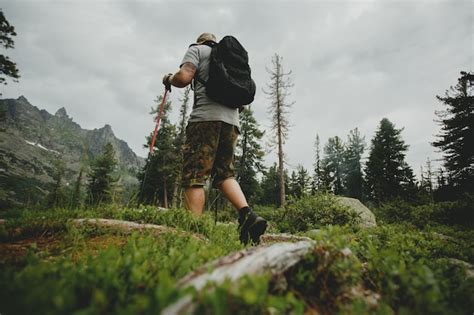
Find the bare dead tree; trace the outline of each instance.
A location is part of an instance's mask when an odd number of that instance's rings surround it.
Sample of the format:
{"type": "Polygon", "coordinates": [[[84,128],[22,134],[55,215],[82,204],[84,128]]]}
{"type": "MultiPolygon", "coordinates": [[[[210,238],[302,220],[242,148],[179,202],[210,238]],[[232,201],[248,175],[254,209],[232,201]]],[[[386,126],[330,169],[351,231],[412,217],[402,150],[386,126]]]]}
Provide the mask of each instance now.
{"type": "Polygon", "coordinates": [[[288,137],[289,127],[289,122],[288,118],[290,109],[294,102],[288,103],[287,98],[290,94],[289,89],[294,86],[290,79],[291,71],[287,72],[284,72],[282,64],[282,57],[277,54],[275,54],[272,59],[272,68],[267,70],[270,76],[270,83],[267,84],[267,89],[264,89],[264,93],[267,94],[271,102],[267,112],[271,115],[272,124],[271,125],[271,131],[272,135],[271,144],[272,149],[277,148],[278,150],[279,172],[279,178],[280,206],[285,206],[285,189],[284,166],[284,157],[283,146],[288,137]]]}

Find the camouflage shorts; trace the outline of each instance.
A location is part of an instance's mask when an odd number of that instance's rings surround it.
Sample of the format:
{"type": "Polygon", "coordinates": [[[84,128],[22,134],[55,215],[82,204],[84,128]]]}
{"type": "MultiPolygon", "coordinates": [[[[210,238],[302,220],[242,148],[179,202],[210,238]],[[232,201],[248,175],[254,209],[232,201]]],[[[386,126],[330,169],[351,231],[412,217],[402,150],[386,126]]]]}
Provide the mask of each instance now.
{"type": "Polygon", "coordinates": [[[235,177],[234,158],[234,151],[236,144],[238,133],[237,127],[223,122],[215,121],[207,122],[193,122],[189,123],[186,129],[186,142],[184,146],[184,156],[182,184],[186,187],[193,186],[204,186],[209,177],[213,176],[213,186],[216,187],[225,179],[235,177]]]}

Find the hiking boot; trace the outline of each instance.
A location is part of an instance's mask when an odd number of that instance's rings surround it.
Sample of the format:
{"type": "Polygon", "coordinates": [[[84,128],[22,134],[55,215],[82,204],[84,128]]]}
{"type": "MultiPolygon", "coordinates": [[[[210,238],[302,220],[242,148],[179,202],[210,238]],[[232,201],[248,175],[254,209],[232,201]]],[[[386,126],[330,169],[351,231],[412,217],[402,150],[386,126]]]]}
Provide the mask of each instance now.
{"type": "Polygon", "coordinates": [[[241,214],[239,218],[239,228],[238,226],[239,234],[239,239],[244,245],[248,245],[249,239],[255,244],[260,244],[260,236],[264,234],[267,227],[267,221],[253,212],[251,209],[247,208],[248,210],[242,209],[245,214],[241,214]]]}

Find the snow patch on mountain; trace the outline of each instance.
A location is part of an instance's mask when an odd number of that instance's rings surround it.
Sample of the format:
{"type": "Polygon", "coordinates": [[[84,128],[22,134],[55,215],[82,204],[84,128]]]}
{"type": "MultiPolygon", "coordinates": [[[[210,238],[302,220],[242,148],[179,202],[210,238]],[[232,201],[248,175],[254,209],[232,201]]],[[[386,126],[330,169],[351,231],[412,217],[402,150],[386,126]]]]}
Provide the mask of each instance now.
{"type": "Polygon", "coordinates": [[[38,143],[32,142],[25,139],[24,139],[26,143],[30,144],[31,145],[35,146],[47,151],[52,152],[56,154],[60,154],[60,152],[53,150],[49,149],[38,143]]]}

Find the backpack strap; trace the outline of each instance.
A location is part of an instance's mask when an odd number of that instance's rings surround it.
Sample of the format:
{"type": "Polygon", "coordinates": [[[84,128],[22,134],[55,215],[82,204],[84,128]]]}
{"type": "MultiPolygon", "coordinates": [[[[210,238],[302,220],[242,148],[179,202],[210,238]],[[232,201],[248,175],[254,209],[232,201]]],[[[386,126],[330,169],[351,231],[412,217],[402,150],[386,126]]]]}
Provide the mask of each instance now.
{"type": "Polygon", "coordinates": [[[206,41],[200,44],[194,43],[189,45],[189,48],[195,46],[201,45],[205,45],[210,47],[213,48],[216,44],[217,46],[217,43],[213,41],[206,41]]]}
{"type": "MultiPolygon", "coordinates": [[[[194,92],[196,83],[195,81],[197,81],[203,85],[205,88],[207,84],[207,82],[198,77],[197,72],[193,80],[192,85],[191,87],[194,92]]],[[[217,43],[213,41],[206,41],[200,44],[194,43],[190,45],[189,44],[189,48],[194,46],[205,45],[211,48],[218,44],[217,43]]],[[[194,100],[194,103],[196,103],[196,97],[194,100]]]]}

